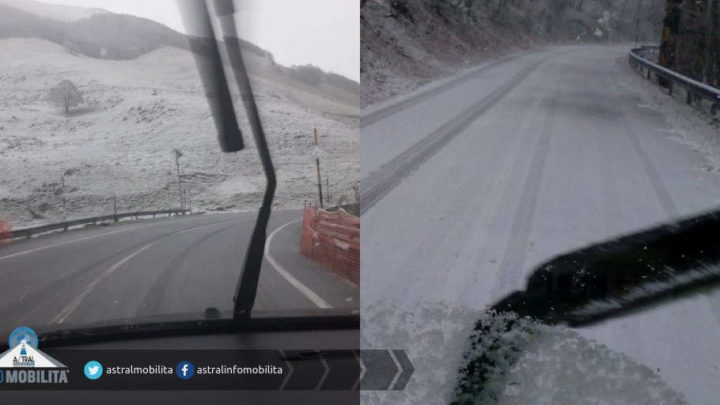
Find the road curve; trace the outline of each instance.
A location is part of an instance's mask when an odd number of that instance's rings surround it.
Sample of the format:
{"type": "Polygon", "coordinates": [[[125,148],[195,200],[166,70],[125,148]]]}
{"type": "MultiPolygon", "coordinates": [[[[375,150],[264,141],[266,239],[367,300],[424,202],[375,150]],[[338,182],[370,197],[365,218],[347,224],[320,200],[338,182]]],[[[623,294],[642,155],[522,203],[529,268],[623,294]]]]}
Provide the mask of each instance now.
{"type": "MultiPolygon", "coordinates": [[[[702,153],[676,136],[681,132],[641,95],[647,91],[643,79],[627,68],[627,46],[568,46],[516,57],[464,78],[407,106],[370,120],[361,130],[362,280],[362,312],[366,315],[382,301],[386,307],[411,312],[429,301],[480,310],[512,291],[524,286],[528,273],[537,265],[561,253],[675,218],[717,207],[720,197],[720,174],[707,170],[708,163],[702,153]]],[[[720,376],[720,305],[717,297],[702,297],[580,331],[658,371],[671,387],[685,394],[692,404],[720,396],[716,381],[720,376]]],[[[393,335],[387,331],[378,331],[377,336],[393,335]]]]}
{"type": "MultiPolygon", "coordinates": [[[[0,320],[0,335],[4,335],[17,325],[37,327],[55,324],[70,326],[105,320],[126,319],[162,314],[199,313],[210,307],[232,311],[232,299],[254,223],[256,213],[227,213],[145,220],[47,235],[28,240],[20,240],[0,248],[0,320]]],[[[298,255],[301,210],[274,211],[267,232],[273,235],[261,274],[255,308],[267,310],[318,308],[318,303],[309,296],[308,291],[320,298],[326,307],[351,308],[358,306],[358,289],[339,277],[314,265],[298,255]]]]}

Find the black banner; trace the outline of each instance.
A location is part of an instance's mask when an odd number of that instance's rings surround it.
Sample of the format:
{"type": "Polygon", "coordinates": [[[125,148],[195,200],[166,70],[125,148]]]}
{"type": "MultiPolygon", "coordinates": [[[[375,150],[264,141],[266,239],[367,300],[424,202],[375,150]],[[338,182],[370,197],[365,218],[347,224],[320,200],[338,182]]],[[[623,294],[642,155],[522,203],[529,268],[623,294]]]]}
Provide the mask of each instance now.
{"type": "Polygon", "coordinates": [[[403,350],[365,350],[291,351],[165,350],[83,350],[49,349],[44,352],[66,367],[54,368],[21,367],[0,369],[0,390],[242,390],[265,391],[285,390],[290,391],[324,390],[331,391],[374,390],[403,390],[414,370],[403,350]]]}

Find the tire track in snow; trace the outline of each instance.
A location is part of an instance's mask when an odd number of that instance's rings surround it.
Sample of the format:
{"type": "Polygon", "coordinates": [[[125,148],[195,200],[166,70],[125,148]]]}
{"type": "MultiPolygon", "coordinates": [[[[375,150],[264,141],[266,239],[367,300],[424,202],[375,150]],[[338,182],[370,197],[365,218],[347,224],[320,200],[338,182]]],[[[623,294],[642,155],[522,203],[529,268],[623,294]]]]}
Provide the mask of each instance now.
{"type": "Polygon", "coordinates": [[[550,151],[550,146],[558,108],[556,100],[562,95],[560,90],[552,98],[546,99],[548,112],[528,170],[520,200],[513,218],[510,233],[510,238],[505,248],[499,268],[499,282],[498,286],[500,291],[507,291],[514,290],[523,279],[524,270],[523,269],[534,216],[540,191],[546,161],[550,151]]]}
{"type": "Polygon", "coordinates": [[[649,181],[650,185],[660,204],[665,214],[671,218],[675,218],[679,216],[679,211],[666,186],[662,180],[654,165],[645,151],[638,136],[629,120],[625,114],[621,113],[621,119],[623,123],[623,128],[626,135],[649,181]]]}
{"type": "Polygon", "coordinates": [[[445,91],[477,77],[486,71],[503,63],[508,62],[521,56],[528,54],[530,52],[522,52],[520,53],[504,57],[486,64],[461,76],[455,78],[439,86],[432,88],[408,98],[375,111],[365,114],[361,117],[360,124],[361,129],[373,124],[401,111],[409,108],[421,102],[445,91]]]}
{"type": "Polygon", "coordinates": [[[400,183],[406,177],[414,171],[463,131],[482,114],[501,100],[524,80],[531,73],[546,61],[550,57],[546,57],[525,68],[491,93],[416,143],[382,166],[376,171],[371,173],[365,178],[361,180],[360,190],[361,214],[365,213],[400,183]]]}

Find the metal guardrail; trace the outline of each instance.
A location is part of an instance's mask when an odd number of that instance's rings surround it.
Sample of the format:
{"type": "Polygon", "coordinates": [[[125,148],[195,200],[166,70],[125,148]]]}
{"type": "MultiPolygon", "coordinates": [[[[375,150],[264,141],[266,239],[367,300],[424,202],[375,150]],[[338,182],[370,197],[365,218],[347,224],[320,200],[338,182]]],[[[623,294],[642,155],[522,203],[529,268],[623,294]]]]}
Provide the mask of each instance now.
{"type": "Polygon", "coordinates": [[[714,116],[720,108],[720,89],[711,86],[687,77],[650,61],[644,57],[647,53],[659,50],[658,46],[643,46],[641,47],[632,49],[629,54],[629,64],[636,70],[646,70],[645,75],[649,81],[652,77],[653,72],[657,77],[667,80],[669,84],[669,92],[672,96],[673,89],[675,85],[683,87],[686,92],[686,100],[687,104],[692,105],[695,100],[707,99],[711,104],[710,113],[714,116]]]}
{"type": "MultiPolygon", "coordinates": [[[[23,238],[28,238],[38,234],[59,230],[67,231],[71,227],[80,225],[95,224],[110,221],[117,222],[121,219],[135,217],[137,220],[139,217],[163,215],[184,215],[190,212],[189,210],[169,209],[170,210],[148,211],[143,211],[123,213],[113,214],[102,216],[84,218],[27,228],[12,230],[8,239],[23,238]]],[[[1,235],[0,239],[4,239],[1,235]]]]}

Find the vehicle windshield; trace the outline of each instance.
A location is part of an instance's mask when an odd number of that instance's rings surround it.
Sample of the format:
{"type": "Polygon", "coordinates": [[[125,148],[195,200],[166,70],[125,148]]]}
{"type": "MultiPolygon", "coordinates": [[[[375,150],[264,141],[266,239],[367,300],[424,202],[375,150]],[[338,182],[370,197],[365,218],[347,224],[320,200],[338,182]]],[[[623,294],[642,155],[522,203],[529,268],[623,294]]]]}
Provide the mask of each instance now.
{"type": "MultiPolygon", "coordinates": [[[[407,350],[417,370],[404,393],[366,393],[371,403],[541,403],[564,404],[609,403],[718,403],[720,391],[714,382],[720,368],[718,294],[714,291],[584,327],[529,325],[507,330],[495,323],[491,339],[478,339],[474,327],[486,310],[526,289],[539,266],[569,252],[717,209],[720,188],[718,136],[718,61],[717,1],[535,0],[501,1],[397,1],[361,1],[362,51],[361,187],[363,240],[362,342],[369,348],[400,347],[407,350]],[[476,369],[474,353],[503,378],[491,382],[476,369]],[[523,345],[510,345],[498,335],[514,337],[523,345]],[[464,374],[483,378],[463,382],[464,374]]],[[[608,261],[602,271],[569,260],[553,280],[522,297],[531,302],[524,316],[555,315],[578,302],[579,290],[595,297],[621,286],[624,293],[593,303],[598,313],[623,309],[690,280],[716,277],[717,232],[714,226],[702,236],[656,246],[638,261],[608,261]],[[696,274],[676,271],[685,265],[674,253],[695,261],[696,274]],[[704,246],[700,251],[684,252],[685,244],[704,246]]]]}
{"type": "MultiPolygon", "coordinates": [[[[142,8],[139,2],[117,2],[4,0],[0,2],[0,148],[0,274],[0,337],[22,324],[43,331],[108,322],[118,324],[139,322],[149,317],[184,314],[199,318],[211,308],[232,317],[234,295],[266,184],[256,145],[230,64],[224,51],[226,76],[246,148],[240,152],[223,153],[218,143],[218,132],[176,2],[161,0],[142,8]]],[[[351,311],[358,307],[359,236],[358,201],[358,137],[359,103],[358,10],[352,1],[254,1],[237,2],[235,13],[244,60],[278,179],[254,311],[279,311],[341,308],[351,311]]]]}

